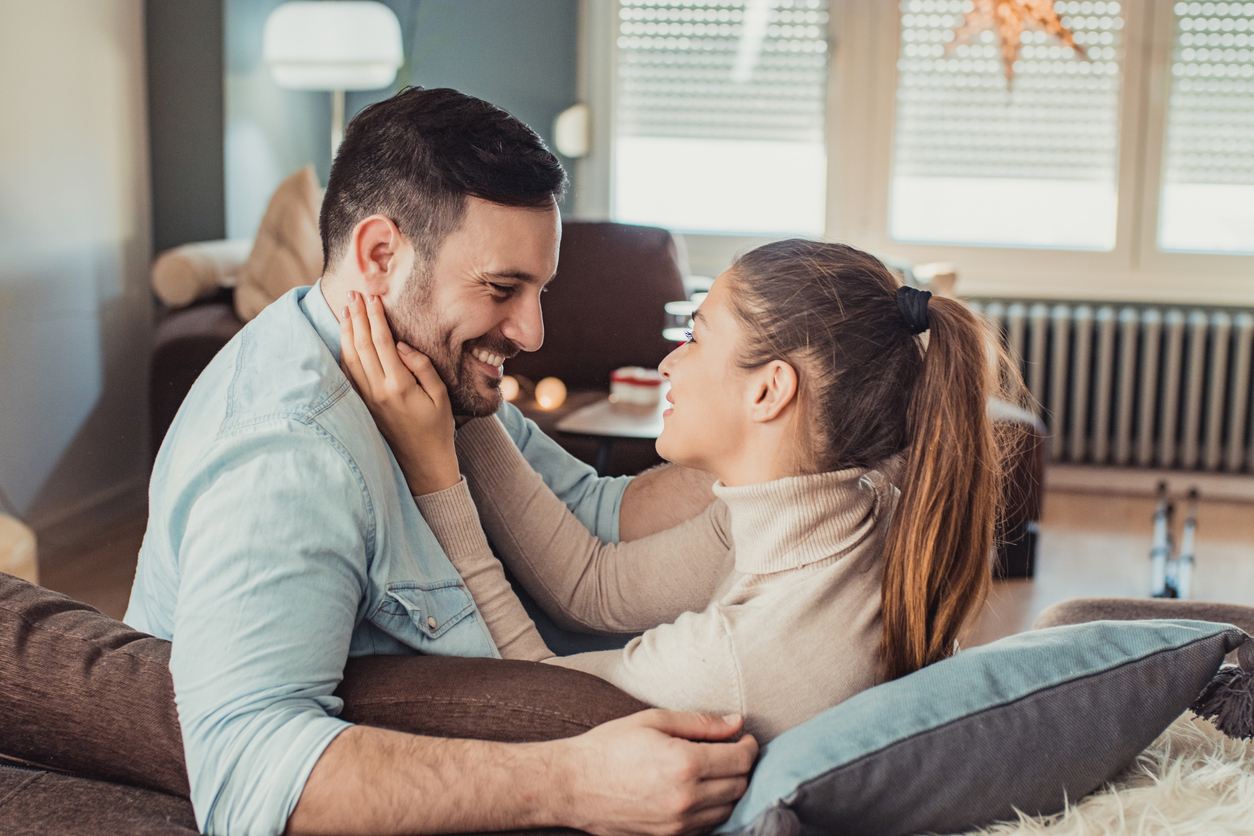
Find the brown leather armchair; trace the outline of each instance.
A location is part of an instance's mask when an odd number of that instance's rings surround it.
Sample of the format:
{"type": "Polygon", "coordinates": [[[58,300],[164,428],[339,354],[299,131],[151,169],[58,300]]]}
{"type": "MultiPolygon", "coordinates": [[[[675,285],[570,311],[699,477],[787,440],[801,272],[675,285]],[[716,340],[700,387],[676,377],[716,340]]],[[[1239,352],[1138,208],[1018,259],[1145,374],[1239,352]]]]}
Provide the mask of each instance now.
{"type": "MultiPolygon", "coordinates": [[[[557,431],[556,424],[571,411],[608,395],[611,371],[622,366],[656,367],[676,345],[663,337],[665,303],[687,298],[674,241],[665,229],[614,223],[569,221],[563,225],[558,272],[542,299],[546,332],[543,346],[536,352],[521,354],[506,362],[506,373],[535,382],[550,375],[563,381],[569,390],[566,402],[558,409],[544,410],[525,394],[514,403],[569,452],[592,465],[597,459],[598,441],[557,431]]],[[[660,462],[651,440],[625,439],[616,442],[605,470],[608,475],[633,474],[660,462]]]]}

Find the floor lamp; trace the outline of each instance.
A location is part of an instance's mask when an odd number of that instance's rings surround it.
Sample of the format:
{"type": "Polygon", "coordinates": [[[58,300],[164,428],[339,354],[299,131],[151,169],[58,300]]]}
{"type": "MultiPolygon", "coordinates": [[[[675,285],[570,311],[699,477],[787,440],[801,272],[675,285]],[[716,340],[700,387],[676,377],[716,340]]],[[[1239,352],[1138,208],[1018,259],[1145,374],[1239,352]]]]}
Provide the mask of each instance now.
{"type": "Polygon", "coordinates": [[[343,133],[345,91],[381,89],[392,84],[404,59],[400,25],[394,13],[382,3],[371,0],[299,0],[280,5],[267,17],[263,37],[263,54],[276,83],[283,88],[332,91],[332,157],[338,149],[343,133]]]}

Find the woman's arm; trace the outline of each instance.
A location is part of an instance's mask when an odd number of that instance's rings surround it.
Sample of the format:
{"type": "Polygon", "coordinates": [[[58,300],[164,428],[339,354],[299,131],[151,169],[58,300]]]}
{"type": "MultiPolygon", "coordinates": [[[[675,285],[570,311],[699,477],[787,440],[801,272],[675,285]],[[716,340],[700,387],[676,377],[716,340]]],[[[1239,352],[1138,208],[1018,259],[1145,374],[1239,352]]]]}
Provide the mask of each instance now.
{"type": "Polygon", "coordinates": [[[492,553],[483,533],[466,482],[463,478],[457,485],[435,493],[414,497],[416,504],[446,554],[462,577],[484,620],[502,658],[541,661],[554,656],[545,643],[506,578],[501,563],[492,553]]]}
{"type": "Polygon", "coordinates": [[[637,632],[676,619],[681,613],[704,610],[733,566],[725,503],[715,502],[695,519],[654,535],[628,543],[608,544],[591,535],[528,465],[496,418],[490,417],[470,421],[457,431],[456,444],[460,466],[466,475],[484,527],[504,561],[543,608],[566,629],[614,632],[637,632]]]}
{"type": "Polygon", "coordinates": [[[722,715],[735,714],[747,715],[738,666],[723,614],[716,603],[700,613],[684,613],[673,622],[647,630],[643,635],[632,640],[621,650],[602,651],[548,659],[548,663],[583,671],[600,677],[642,701],[676,710],[698,710],[722,715]]]}

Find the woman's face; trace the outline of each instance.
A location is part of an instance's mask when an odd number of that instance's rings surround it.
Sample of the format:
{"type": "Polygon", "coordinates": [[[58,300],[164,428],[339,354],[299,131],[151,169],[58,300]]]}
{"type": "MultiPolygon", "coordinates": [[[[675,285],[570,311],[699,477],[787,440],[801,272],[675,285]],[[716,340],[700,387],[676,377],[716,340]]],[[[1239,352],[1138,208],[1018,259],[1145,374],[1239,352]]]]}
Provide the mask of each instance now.
{"type": "Polygon", "coordinates": [[[749,423],[745,399],[748,376],[735,362],[735,353],[741,339],[742,329],[730,306],[733,283],[726,271],[714,283],[708,295],[694,315],[694,324],[690,340],[670,353],[658,368],[672,386],[666,398],[674,405],[664,412],[664,428],[657,441],[656,449],[663,458],[675,463],[708,471],[723,477],[720,465],[741,449],[749,423]]]}

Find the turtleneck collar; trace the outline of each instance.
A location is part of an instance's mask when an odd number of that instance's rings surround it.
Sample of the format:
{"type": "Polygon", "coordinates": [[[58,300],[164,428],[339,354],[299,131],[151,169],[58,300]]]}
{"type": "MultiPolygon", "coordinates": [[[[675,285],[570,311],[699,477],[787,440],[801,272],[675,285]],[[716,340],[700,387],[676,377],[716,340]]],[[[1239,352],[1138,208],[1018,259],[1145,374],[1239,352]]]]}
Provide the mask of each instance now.
{"type": "Polygon", "coordinates": [[[893,466],[899,456],[880,464],[882,469],[851,468],[828,473],[790,477],[742,487],[730,487],[716,481],[713,490],[729,507],[736,571],[747,574],[767,574],[796,568],[837,555],[862,541],[874,528],[879,517],[891,511],[893,466]]]}

